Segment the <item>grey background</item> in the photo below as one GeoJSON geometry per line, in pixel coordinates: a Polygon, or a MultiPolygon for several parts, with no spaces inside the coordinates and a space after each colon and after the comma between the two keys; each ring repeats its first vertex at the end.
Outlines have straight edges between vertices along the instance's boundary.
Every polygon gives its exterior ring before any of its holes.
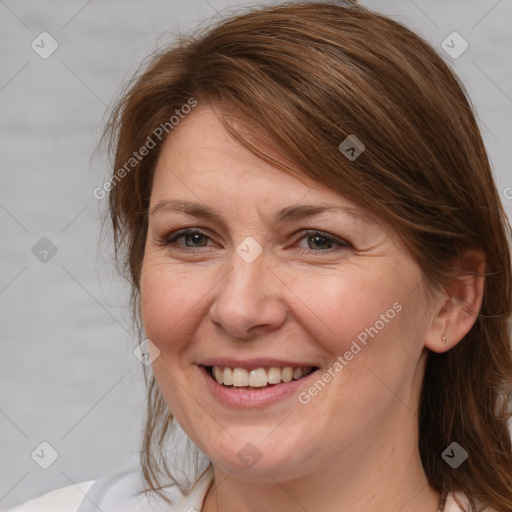
{"type": "MultiPolygon", "coordinates": [[[[1,162],[0,213],[2,260],[0,271],[0,509],[5,509],[51,489],[101,476],[122,466],[137,455],[142,424],[144,391],[141,365],[132,352],[136,344],[130,332],[126,287],[113,269],[108,239],[100,248],[100,213],[105,205],[93,197],[92,190],[102,184],[109,169],[105,155],[93,155],[105,118],[104,113],[143,57],[172,39],[172,32],[184,32],[216,14],[236,10],[242,3],[219,0],[85,1],[4,0],[0,2],[0,90],[1,162]],[[31,459],[31,452],[43,441],[49,442],[60,455],[54,464],[44,471],[31,459]],[[46,60],[42,59],[30,46],[43,30],[49,32],[60,47],[46,60]],[[31,249],[43,237],[48,237],[58,250],[46,264],[35,257],[31,249]]],[[[402,22],[431,42],[460,75],[474,103],[496,177],[508,211],[512,208],[511,142],[512,86],[512,0],[450,0],[446,1],[398,0],[361,2],[402,22]],[[468,50],[455,60],[445,53],[440,43],[455,30],[470,44],[468,50]]]]}

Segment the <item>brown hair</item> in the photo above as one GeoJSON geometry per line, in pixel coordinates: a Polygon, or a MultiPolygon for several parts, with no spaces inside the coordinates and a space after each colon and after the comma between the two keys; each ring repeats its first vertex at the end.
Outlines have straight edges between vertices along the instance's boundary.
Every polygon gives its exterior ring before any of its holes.
{"type": "MultiPolygon", "coordinates": [[[[509,328],[511,305],[510,227],[494,183],[486,151],[469,102],[460,81],[428,43],[398,23],[357,5],[342,7],[327,3],[291,3],[261,8],[223,20],[210,29],[195,36],[181,37],[178,43],[155,56],[133,80],[114,110],[106,132],[115,155],[114,170],[123,168],[137,150],[152,141],[156,144],[120,178],[114,171],[109,202],[117,260],[132,284],[136,321],[141,333],[139,310],[139,282],[148,222],[148,208],[155,163],[165,137],[155,137],[155,130],[163,125],[165,134],[172,133],[171,117],[192,103],[219,107],[228,132],[249,150],[286,172],[307,176],[368,208],[392,225],[406,241],[431,287],[446,284],[453,262],[464,248],[482,248],[487,258],[483,303],[475,324],[463,340],[447,353],[428,353],[419,409],[419,450],[429,483],[438,491],[464,491],[474,511],[489,505],[499,512],[512,511],[512,456],[509,429],[512,362],[509,328]],[[454,440],[469,453],[469,458],[455,471],[440,456],[454,440]],[[367,147],[355,161],[343,157],[337,145],[354,133],[367,147]],[[237,119],[253,129],[250,137],[235,129],[230,120],[237,119]],[[268,148],[278,151],[284,160],[270,159],[268,148]],[[300,174],[282,161],[293,162],[300,174]]],[[[159,492],[163,476],[174,480],[163,455],[172,415],[152,376],[148,383],[147,417],[141,457],[144,475],[151,490],[159,492]]]]}

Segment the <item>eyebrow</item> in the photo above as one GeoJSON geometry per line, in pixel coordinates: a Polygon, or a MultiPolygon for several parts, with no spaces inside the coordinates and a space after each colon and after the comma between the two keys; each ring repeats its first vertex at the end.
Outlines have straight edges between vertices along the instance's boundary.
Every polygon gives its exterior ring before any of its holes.
{"type": "MultiPolygon", "coordinates": [[[[310,205],[293,205],[280,210],[274,218],[275,224],[286,221],[299,220],[326,212],[335,213],[340,213],[348,215],[357,221],[369,224],[371,220],[363,212],[358,209],[335,205],[323,204],[314,204],[310,205]]],[[[187,200],[175,199],[165,199],[157,203],[150,211],[150,215],[154,215],[158,212],[173,211],[179,211],[200,218],[211,220],[219,220],[224,222],[223,217],[213,209],[205,205],[187,200]]]]}

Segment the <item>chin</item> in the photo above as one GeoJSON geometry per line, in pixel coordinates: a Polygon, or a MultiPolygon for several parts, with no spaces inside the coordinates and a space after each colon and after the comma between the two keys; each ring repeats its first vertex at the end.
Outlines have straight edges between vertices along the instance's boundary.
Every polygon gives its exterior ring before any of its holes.
{"type": "MultiPolygon", "coordinates": [[[[307,471],[308,459],[308,451],[305,447],[303,441],[305,436],[296,431],[292,433],[287,428],[285,437],[269,437],[269,432],[276,428],[275,421],[271,427],[258,428],[256,434],[254,429],[237,429],[237,434],[232,436],[227,433],[213,445],[205,445],[203,451],[216,467],[227,473],[235,475],[243,480],[256,481],[262,483],[275,483],[272,477],[291,478],[307,471]]],[[[233,434],[233,428],[229,432],[233,434]]]]}

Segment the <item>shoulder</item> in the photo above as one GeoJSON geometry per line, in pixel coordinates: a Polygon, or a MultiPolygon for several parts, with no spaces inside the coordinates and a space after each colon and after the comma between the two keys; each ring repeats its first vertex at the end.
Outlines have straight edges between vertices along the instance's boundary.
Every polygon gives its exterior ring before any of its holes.
{"type": "Polygon", "coordinates": [[[103,477],[99,479],[68,486],[52,491],[6,512],[99,512],[158,512],[170,512],[176,510],[200,510],[207,491],[213,479],[213,472],[209,470],[205,471],[184,491],[183,487],[172,485],[163,489],[165,495],[172,505],[153,493],[146,493],[141,473],[138,469],[129,468],[103,477]]]}
{"type": "Polygon", "coordinates": [[[213,474],[208,459],[191,442],[178,425],[176,425],[168,441],[168,461],[175,479],[161,489],[167,501],[155,493],[148,490],[138,456],[134,456],[132,460],[115,468],[109,473],[96,480],[87,481],[55,490],[12,509],[7,512],[99,512],[170,512],[176,510],[182,511],[192,509],[200,510],[205,496],[213,480],[213,474]]]}
{"type": "MultiPolygon", "coordinates": [[[[449,494],[447,499],[445,507],[443,512],[468,512],[472,510],[469,504],[469,500],[465,494],[459,491],[449,494]]],[[[489,508],[485,508],[482,512],[495,512],[494,509],[489,508]]]]}
{"type": "Polygon", "coordinates": [[[72,512],[77,511],[86,494],[95,482],[94,480],[64,487],[47,493],[35,499],[33,499],[7,512],[72,512]]]}

